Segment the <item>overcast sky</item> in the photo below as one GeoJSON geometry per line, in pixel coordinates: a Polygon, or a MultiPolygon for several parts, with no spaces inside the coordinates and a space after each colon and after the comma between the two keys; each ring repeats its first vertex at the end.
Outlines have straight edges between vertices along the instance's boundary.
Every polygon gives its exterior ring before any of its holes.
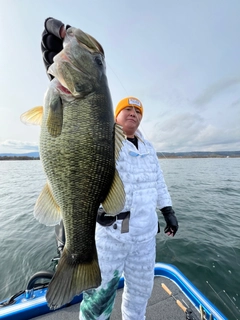
{"type": "Polygon", "coordinates": [[[144,105],[144,117],[140,128],[145,136],[152,141],[157,151],[165,152],[192,151],[240,151],[240,0],[123,0],[119,1],[113,0],[67,0],[0,0],[1,36],[0,65],[0,88],[1,92],[0,115],[0,153],[24,153],[38,150],[40,127],[23,125],[20,120],[20,114],[35,106],[42,105],[44,94],[49,84],[42,60],[40,47],[42,30],[45,18],[52,16],[72,26],[79,28],[95,37],[101,44],[105,50],[108,80],[114,107],[120,99],[130,95],[138,97],[144,105]]]}

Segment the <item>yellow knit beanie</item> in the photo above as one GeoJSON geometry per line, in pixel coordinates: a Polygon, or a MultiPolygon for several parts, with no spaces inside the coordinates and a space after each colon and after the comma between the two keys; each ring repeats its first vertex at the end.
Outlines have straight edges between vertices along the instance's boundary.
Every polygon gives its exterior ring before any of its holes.
{"type": "Polygon", "coordinates": [[[143,115],[143,106],[141,102],[137,98],[133,97],[126,97],[120,101],[116,107],[115,112],[115,118],[117,117],[121,110],[129,106],[132,106],[140,110],[141,115],[143,115]]]}

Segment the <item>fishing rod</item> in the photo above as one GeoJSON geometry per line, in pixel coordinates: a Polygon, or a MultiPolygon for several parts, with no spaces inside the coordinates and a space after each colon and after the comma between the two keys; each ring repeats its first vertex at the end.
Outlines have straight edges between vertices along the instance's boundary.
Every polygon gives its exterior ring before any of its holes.
{"type": "MultiPolygon", "coordinates": [[[[225,306],[231,313],[235,318],[237,320],[238,320],[237,316],[234,314],[233,309],[230,309],[223,299],[220,296],[216,291],[207,280],[206,282],[207,284],[215,294],[221,301],[225,306]]],[[[240,314],[239,308],[238,308],[234,302],[230,297],[225,290],[220,291],[223,292],[231,302],[234,306],[238,313],[240,314]]]]}
{"type": "MultiPolygon", "coordinates": [[[[199,320],[199,317],[197,316],[196,315],[191,308],[187,307],[184,306],[181,301],[176,298],[172,293],[168,287],[163,283],[161,283],[162,288],[174,299],[176,303],[182,310],[186,315],[186,320],[199,320]]],[[[201,320],[206,320],[206,318],[204,314],[203,310],[201,310],[201,320]]],[[[210,319],[211,320],[211,316],[210,319]]]]}

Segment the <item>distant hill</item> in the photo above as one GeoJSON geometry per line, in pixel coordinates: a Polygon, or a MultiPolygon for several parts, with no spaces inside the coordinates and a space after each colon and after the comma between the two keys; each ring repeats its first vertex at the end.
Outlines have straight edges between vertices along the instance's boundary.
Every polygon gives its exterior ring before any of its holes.
{"type": "MultiPolygon", "coordinates": [[[[194,152],[178,152],[174,153],[168,152],[157,152],[158,159],[159,158],[227,158],[240,157],[240,151],[226,151],[206,152],[202,152],[196,151],[194,152]]],[[[32,152],[28,153],[20,154],[6,153],[0,154],[0,160],[38,160],[39,158],[39,152],[32,152]]]]}
{"type": "Polygon", "coordinates": [[[39,152],[29,152],[31,153],[18,154],[8,153],[4,153],[0,154],[0,160],[38,160],[39,158],[39,152]]]}
{"type": "Polygon", "coordinates": [[[157,152],[158,159],[159,158],[224,158],[228,157],[231,158],[236,157],[240,157],[240,151],[224,151],[208,152],[204,152],[197,151],[193,152],[179,152],[175,153],[165,152],[157,152]]]}

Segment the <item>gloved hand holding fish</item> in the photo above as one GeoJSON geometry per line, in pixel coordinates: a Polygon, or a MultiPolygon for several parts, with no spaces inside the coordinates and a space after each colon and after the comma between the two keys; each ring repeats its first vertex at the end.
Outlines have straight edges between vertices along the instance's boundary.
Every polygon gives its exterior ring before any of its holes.
{"type": "Polygon", "coordinates": [[[54,57],[54,62],[47,71],[54,76],[45,95],[44,108],[40,107],[33,108],[20,116],[23,123],[41,124],[40,143],[40,156],[47,178],[47,182],[36,203],[34,210],[35,217],[42,223],[48,225],[56,225],[63,219],[66,235],[66,244],[54,276],[50,283],[46,297],[49,307],[55,309],[71,301],[73,297],[90,288],[98,287],[101,283],[101,275],[99,267],[95,242],[95,230],[97,211],[101,202],[105,211],[113,215],[119,213],[124,205],[125,195],[122,183],[115,168],[115,164],[122,142],[125,137],[120,127],[114,124],[112,103],[106,75],[105,57],[102,46],[92,37],[79,29],[71,27],[67,29],[63,45],[63,50],[54,57]]]}

